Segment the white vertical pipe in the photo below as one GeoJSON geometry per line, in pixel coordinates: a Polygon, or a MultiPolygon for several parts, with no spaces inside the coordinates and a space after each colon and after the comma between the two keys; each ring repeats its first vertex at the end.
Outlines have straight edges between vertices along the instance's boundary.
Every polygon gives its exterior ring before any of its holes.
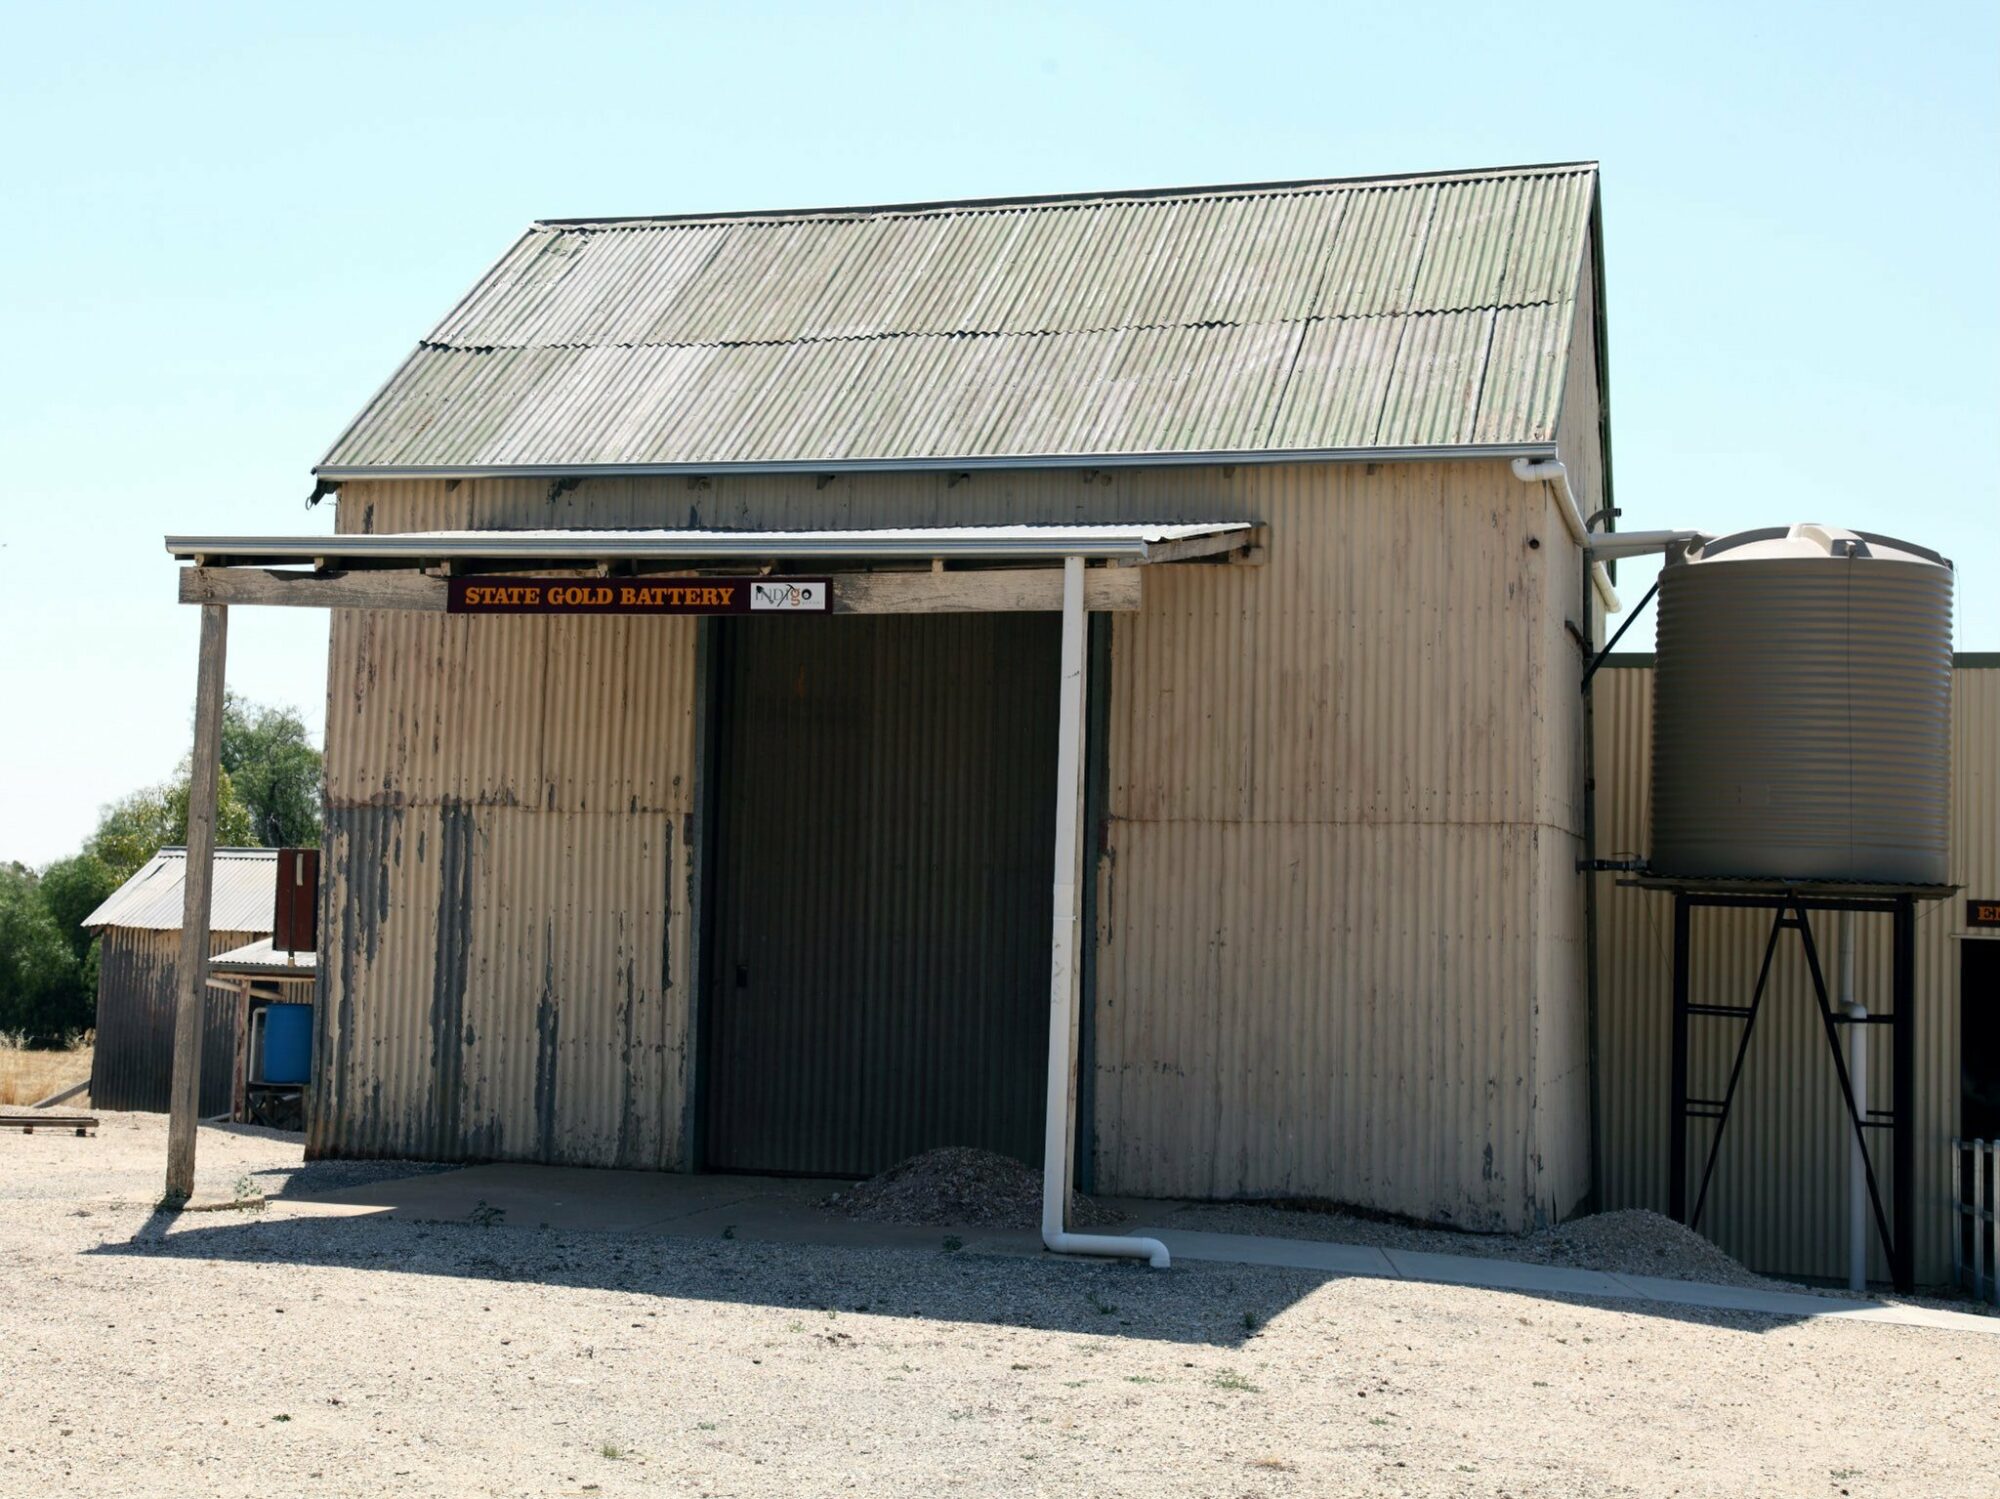
{"type": "Polygon", "coordinates": [[[1073,1154],[1072,1129],[1075,1101],[1075,1053],[1079,982],[1081,844],[1080,831],[1086,727],[1085,711],[1086,625],[1083,558],[1069,557],[1064,560],[1057,794],[1056,804],[1050,1011],[1042,1220],[1044,1246],[1055,1252],[1147,1259],[1154,1268],[1166,1268],[1171,1261],[1166,1247],[1156,1239],[1075,1234],[1065,1230],[1073,1154]]]}
{"type": "MultiPolygon", "coordinates": [[[[1839,912],[1837,1004],[1848,1020],[1848,1067],[1855,1104],[1863,1122],[1868,1118],[1868,1010],[1855,999],[1855,936],[1852,912],[1839,912]]],[[[1867,1284],[1869,1210],[1865,1130],[1849,1129],[1850,1149],[1848,1192],[1848,1257],[1850,1290],[1864,1292],[1867,1284]]]]}

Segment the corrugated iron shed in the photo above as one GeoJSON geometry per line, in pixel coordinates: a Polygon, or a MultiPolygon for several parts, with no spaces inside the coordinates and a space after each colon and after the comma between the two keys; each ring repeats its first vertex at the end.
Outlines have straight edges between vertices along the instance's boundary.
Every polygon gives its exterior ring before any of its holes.
{"type": "MultiPolygon", "coordinates": [[[[274,914],[277,850],[266,848],[223,848],[215,851],[210,921],[212,931],[270,933],[274,914]]],[[[148,930],[179,930],[183,922],[185,849],[170,846],[162,849],[81,924],[87,928],[118,927],[148,930]]]]}
{"type": "Polygon", "coordinates": [[[745,215],[537,222],[428,336],[322,460],[322,477],[557,471],[641,472],[730,466],[946,464],[1089,458],[1219,459],[1340,452],[1545,447],[1553,442],[1596,192],[1594,163],[1451,174],[745,215]]]}

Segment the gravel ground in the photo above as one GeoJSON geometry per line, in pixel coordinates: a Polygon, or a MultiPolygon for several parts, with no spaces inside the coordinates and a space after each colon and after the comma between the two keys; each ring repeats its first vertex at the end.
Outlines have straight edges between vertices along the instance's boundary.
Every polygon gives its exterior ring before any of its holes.
{"type": "MultiPolygon", "coordinates": [[[[156,1117],[107,1116],[100,1136],[0,1138],[0,1493],[146,1494],[1069,1495],[1988,1495],[2000,1491],[2000,1340],[1963,1332],[1630,1307],[1280,1270],[1189,1264],[1161,1274],[1137,1266],[978,1254],[821,1248],[318,1217],[279,1197],[265,1211],[154,1216],[165,1130],[156,1117]]],[[[241,1176],[289,1180],[300,1159],[294,1141],[208,1129],[201,1136],[201,1196],[227,1194],[241,1176]]]]}

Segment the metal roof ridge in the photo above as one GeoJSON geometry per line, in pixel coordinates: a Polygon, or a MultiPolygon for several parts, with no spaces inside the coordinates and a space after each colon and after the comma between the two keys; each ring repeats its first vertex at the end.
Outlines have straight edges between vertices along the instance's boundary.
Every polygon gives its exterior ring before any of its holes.
{"type": "Polygon", "coordinates": [[[1079,206],[1128,202],[1211,199],[1401,185],[1418,185],[1598,171],[1601,163],[1594,158],[1570,161],[1449,170],[1238,183],[935,200],[885,204],[719,211],[680,214],[592,216],[532,219],[528,231],[685,225],[707,223],[778,222],[899,215],[920,216],[960,211],[983,212],[1022,208],[1079,206]]]}

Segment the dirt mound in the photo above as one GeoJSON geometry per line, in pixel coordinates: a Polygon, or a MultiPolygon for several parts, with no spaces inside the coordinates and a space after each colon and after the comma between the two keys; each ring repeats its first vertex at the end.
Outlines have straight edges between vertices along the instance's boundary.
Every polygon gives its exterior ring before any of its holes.
{"type": "Polygon", "coordinates": [[[1752,1287],[1769,1286],[1772,1282],[1753,1273],[1707,1239],[1657,1212],[1636,1209],[1612,1211],[1574,1220],[1533,1236],[1545,1250],[1547,1262],[1611,1272],[1752,1287]]]}
{"type": "MultiPolygon", "coordinates": [[[[1041,1215],[1042,1173],[995,1152],[965,1147],[945,1147],[914,1156],[823,1202],[828,1210],[862,1221],[922,1225],[1028,1228],[1039,1226],[1041,1215]]],[[[1069,1219],[1071,1229],[1106,1227],[1122,1221],[1121,1216],[1076,1193],[1072,1195],[1069,1219]]]]}

